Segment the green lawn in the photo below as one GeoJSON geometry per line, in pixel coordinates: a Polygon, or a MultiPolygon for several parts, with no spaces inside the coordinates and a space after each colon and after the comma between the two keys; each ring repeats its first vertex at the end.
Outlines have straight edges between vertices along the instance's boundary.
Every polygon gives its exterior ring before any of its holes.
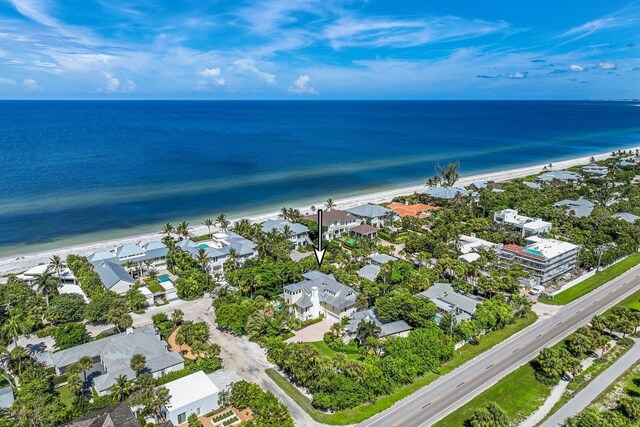
{"type": "Polygon", "coordinates": [[[629,309],[637,311],[640,311],[640,291],[638,291],[633,294],[624,300],[618,305],[620,305],[629,309]]]}
{"type": "Polygon", "coordinates": [[[506,413],[512,423],[522,419],[531,414],[535,409],[541,405],[549,394],[551,389],[535,379],[535,370],[527,364],[522,366],[476,397],[471,401],[435,424],[438,427],[463,427],[466,420],[470,418],[476,409],[485,406],[490,402],[498,404],[506,413]]]}
{"type": "Polygon", "coordinates": [[[635,253],[627,258],[611,266],[589,278],[551,298],[541,297],[539,301],[546,304],[557,305],[565,305],[587,294],[639,264],[640,264],[640,253],[635,253]]]}
{"type": "Polygon", "coordinates": [[[72,403],[75,396],[69,388],[67,384],[63,386],[58,388],[55,390],[59,392],[61,402],[67,406],[67,408],[72,408],[72,403]]]}
{"type": "MultiPolygon", "coordinates": [[[[323,341],[318,341],[316,342],[311,342],[307,344],[309,344],[318,350],[321,354],[325,356],[332,357],[338,353],[332,349],[323,341]]],[[[357,352],[341,352],[346,354],[349,359],[359,359],[361,355],[357,352]]]]}
{"type": "Polygon", "coordinates": [[[163,292],[165,291],[163,287],[158,283],[157,282],[155,283],[147,283],[147,287],[152,293],[163,292]]]}
{"type": "Polygon", "coordinates": [[[414,382],[399,389],[390,395],[381,397],[376,402],[359,406],[355,408],[337,412],[333,414],[326,414],[314,409],[309,399],[300,392],[275,370],[269,368],[266,373],[304,410],[315,420],[322,423],[334,425],[342,425],[358,423],[390,407],[398,401],[429,384],[441,376],[448,373],[519,331],[534,323],[537,318],[535,314],[531,312],[511,325],[501,330],[491,332],[481,337],[479,344],[475,345],[468,344],[460,348],[451,360],[444,364],[440,369],[439,374],[429,373],[419,378],[414,382]]]}

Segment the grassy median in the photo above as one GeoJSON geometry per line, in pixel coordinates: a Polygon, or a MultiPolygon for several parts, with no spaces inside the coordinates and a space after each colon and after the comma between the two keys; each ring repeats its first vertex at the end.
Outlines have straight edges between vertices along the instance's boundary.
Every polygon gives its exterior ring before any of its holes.
{"type": "Polygon", "coordinates": [[[419,378],[412,383],[400,388],[390,395],[378,398],[374,403],[364,405],[331,414],[322,413],[313,407],[310,400],[305,396],[286,379],[275,370],[267,369],[267,373],[278,385],[291,398],[316,421],[327,424],[336,425],[356,424],[390,407],[395,403],[453,370],[535,322],[537,318],[535,314],[531,312],[501,330],[491,332],[483,336],[477,345],[467,344],[456,351],[453,358],[441,366],[438,374],[430,373],[419,378]]]}
{"type": "Polygon", "coordinates": [[[636,253],[621,261],[608,267],[602,271],[570,288],[552,297],[540,297],[539,302],[552,305],[565,305],[585,295],[626,272],[640,263],[640,253],[636,253]]]}

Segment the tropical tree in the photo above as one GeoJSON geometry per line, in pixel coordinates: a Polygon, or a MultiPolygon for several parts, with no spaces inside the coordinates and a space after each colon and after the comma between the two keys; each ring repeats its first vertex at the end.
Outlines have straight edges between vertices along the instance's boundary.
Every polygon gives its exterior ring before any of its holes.
{"type": "Polygon", "coordinates": [[[48,267],[44,272],[36,276],[35,284],[39,292],[41,292],[44,294],[46,301],[48,307],[49,305],[49,295],[57,293],[57,286],[59,282],[58,278],[53,275],[48,267]]]}
{"type": "Polygon", "coordinates": [[[210,218],[205,218],[203,222],[203,224],[207,227],[209,236],[211,238],[212,235],[211,230],[211,226],[215,225],[214,224],[214,221],[210,218]]]}
{"type": "Polygon", "coordinates": [[[87,356],[84,356],[80,358],[76,364],[78,368],[84,375],[84,383],[86,383],[87,372],[89,372],[93,367],[93,361],[91,357],[87,356]]]}
{"type": "Polygon", "coordinates": [[[110,387],[111,395],[116,401],[123,402],[131,394],[133,390],[133,386],[131,382],[127,378],[125,375],[120,375],[115,378],[115,383],[110,387]]]}
{"type": "Polygon", "coordinates": [[[136,372],[136,376],[137,376],[145,369],[146,365],[146,357],[142,354],[134,354],[131,359],[130,362],[130,366],[132,370],[136,372]]]}
{"type": "Polygon", "coordinates": [[[49,263],[49,267],[55,271],[57,276],[58,280],[60,280],[61,270],[64,268],[64,264],[60,256],[56,255],[54,255],[50,258],[49,263]]]}
{"type": "Polygon", "coordinates": [[[228,253],[228,260],[231,264],[232,266],[233,271],[237,268],[240,258],[239,254],[235,248],[230,247],[228,253]]]}
{"type": "Polygon", "coordinates": [[[336,207],[335,203],[332,198],[328,198],[325,203],[327,210],[331,210],[332,208],[336,207]]]}
{"type": "Polygon", "coordinates": [[[28,333],[30,330],[24,317],[21,313],[17,313],[7,319],[1,329],[2,335],[4,339],[8,339],[12,340],[14,348],[18,347],[17,346],[17,340],[20,335],[28,333]]]}
{"type": "Polygon", "coordinates": [[[177,225],[176,230],[177,234],[180,236],[180,240],[187,239],[189,236],[189,223],[186,221],[182,221],[177,225]]]}
{"type": "Polygon", "coordinates": [[[145,409],[154,416],[156,423],[163,419],[163,409],[169,401],[169,390],[165,387],[157,387],[152,389],[149,397],[145,402],[145,409]]]}
{"type": "Polygon", "coordinates": [[[218,224],[222,231],[226,233],[229,225],[230,223],[225,214],[224,213],[220,213],[216,218],[216,223],[218,224]]]}
{"type": "Polygon", "coordinates": [[[369,322],[362,320],[358,325],[356,334],[356,338],[361,344],[366,342],[367,338],[378,338],[380,334],[381,330],[379,326],[378,326],[373,322],[369,322]]]}
{"type": "Polygon", "coordinates": [[[162,233],[165,234],[167,240],[171,240],[172,239],[172,235],[175,231],[175,227],[171,223],[167,223],[163,226],[162,231],[162,233]]]}
{"type": "Polygon", "coordinates": [[[67,385],[74,395],[79,395],[83,388],[83,383],[81,378],[77,375],[69,375],[67,378],[67,385]]]}
{"type": "Polygon", "coordinates": [[[171,315],[171,319],[176,326],[181,324],[183,320],[184,316],[183,310],[177,309],[173,311],[171,315]]]}

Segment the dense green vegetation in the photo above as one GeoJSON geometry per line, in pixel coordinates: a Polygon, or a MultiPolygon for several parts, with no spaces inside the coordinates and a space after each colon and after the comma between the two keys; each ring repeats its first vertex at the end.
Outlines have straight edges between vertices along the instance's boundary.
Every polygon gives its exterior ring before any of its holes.
{"type": "Polygon", "coordinates": [[[239,409],[250,408],[254,416],[253,420],[242,424],[243,426],[266,427],[293,427],[294,423],[290,416],[286,407],[281,403],[277,399],[270,391],[263,391],[258,385],[244,381],[240,381],[231,385],[230,388],[221,394],[220,399],[224,406],[231,405],[239,409]]]}

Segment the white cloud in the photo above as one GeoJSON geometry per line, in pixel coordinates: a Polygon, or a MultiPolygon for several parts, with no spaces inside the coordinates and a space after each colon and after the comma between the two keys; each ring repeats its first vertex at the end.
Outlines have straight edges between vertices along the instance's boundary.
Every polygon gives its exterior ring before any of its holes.
{"type": "Polygon", "coordinates": [[[575,64],[571,64],[568,69],[569,69],[569,71],[577,72],[581,72],[585,71],[585,67],[575,64]]]}
{"type": "Polygon", "coordinates": [[[29,78],[28,79],[24,79],[22,83],[25,89],[31,91],[35,91],[39,89],[40,89],[37,81],[33,79],[29,78]]]}
{"type": "Polygon", "coordinates": [[[345,17],[326,27],[323,35],[330,40],[331,46],[337,49],[344,47],[379,47],[383,46],[402,47],[410,47],[430,43],[449,41],[473,38],[492,33],[503,32],[508,29],[508,24],[502,21],[490,22],[479,20],[469,20],[453,16],[446,16],[420,20],[415,19],[409,20],[397,18],[370,18],[364,19],[352,17],[345,17]]]}
{"type": "Polygon", "coordinates": [[[514,72],[516,73],[511,73],[506,76],[507,78],[512,79],[524,79],[527,77],[528,73],[529,72],[514,72]]]}
{"type": "Polygon", "coordinates": [[[601,62],[595,67],[602,70],[612,70],[617,68],[617,64],[612,62],[601,62]]]}
{"type": "Polygon", "coordinates": [[[198,86],[205,86],[211,83],[217,85],[225,85],[225,79],[221,77],[222,72],[220,68],[216,67],[217,68],[206,68],[203,70],[198,72],[198,76],[202,78],[198,82],[198,86]]]}
{"type": "Polygon", "coordinates": [[[16,82],[15,80],[8,78],[0,76],[0,84],[11,85],[15,84],[16,82]]]}
{"type": "Polygon", "coordinates": [[[311,78],[307,75],[300,75],[297,79],[293,81],[291,87],[290,85],[287,91],[300,94],[313,94],[317,93],[316,89],[310,85],[311,78]]]}
{"type": "Polygon", "coordinates": [[[276,84],[276,75],[263,71],[258,68],[254,59],[252,58],[244,58],[233,61],[233,63],[240,72],[253,74],[266,82],[270,84],[276,84]]]}
{"type": "Polygon", "coordinates": [[[112,74],[107,72],[102,72],[105,79],[105,83],[102,91],[109,93],[117,93],[115,92],[126,93],[135,90],[136,86],[134,82],[128,78],[125,77],[124,82],[121,82],[119,78],[112,74]]]}

